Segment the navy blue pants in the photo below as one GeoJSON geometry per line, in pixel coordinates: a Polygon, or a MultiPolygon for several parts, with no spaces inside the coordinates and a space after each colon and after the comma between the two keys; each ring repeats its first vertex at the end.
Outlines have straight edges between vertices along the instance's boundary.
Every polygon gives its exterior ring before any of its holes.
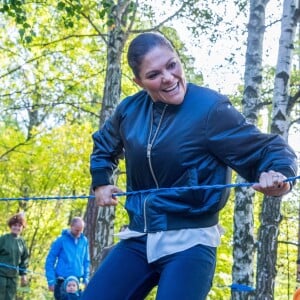
{"type": "Polygon", "coordinates": [[[153,287],[158,286],[156,300],[205,300],[211,287],[215,269],[216,255],[216,248],[200,245],[195,246],[187,250],[166,256],[150,264],[146,260],[146,239],[145,236],[121,241],[115,246],[104,260],[92,278],[84,292],[81,300],[142,300],[146,297],[153,287]]]}

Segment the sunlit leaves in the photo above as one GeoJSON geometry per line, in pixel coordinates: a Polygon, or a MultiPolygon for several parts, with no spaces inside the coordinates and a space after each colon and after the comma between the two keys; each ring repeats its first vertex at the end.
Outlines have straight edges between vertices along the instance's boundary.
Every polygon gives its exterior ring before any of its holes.
{"type": "Polygon", "coordinates": [[[0,3],[0,13],[2,13],[6,14],[15,20],[16,24],[19,29],[19,33],[22,41],[26,43],[30,43],[32,41],[32,37],[36,35],[32,27],[28,22],[27,15],[26,11],[24,7],[25,1],[9,0],[4,0],[2,7],[0,3]]]}
{"type": "MultiPolygon", "coordinates": [[[[31,141],[27,141],[25,136],[18,128],[0,123],[0,198],[19,197],[55,196],[62,196],[66,195],[73,196],[87,195],[89,193],[90,177],[88,166],[89,156],[91,149],[91,134],[93,129],[89,121],[81,124],[68,124],[58,127],[51,131],[41,134],[31,141]],[[8,149],[15,149],[9,153],[8,149]]],[[[25,295],[29,299],[42,299],[46,293],[43,289],[46,285],[44,274],[44,261],[51,243],[60,233],[63,227],[67,227],[71,217],[77,215],[83,216],[87,199],[56,200],[4,201],[0,201],[0,212],[3,217],[0,221],[0,234],[7,231],[6,221],[8,217],[18,211],[25,211],[28,226],[23,233],[31,253],[30,269],[37,274],[28,274],[31,279],[30,288],[25,295]]],[[[37,129],[34,133],[41,131],[37,129]]]]}
{"type": "MultiPolygon", "coordinates": [[[[100,5],[101,5],[99,10],[98,15],[100,19],[104,20],[105,16],[109,16],[112,9],[114,5],[115,5],[113,1],[105,0],[101,1],[100,0],[100,5]]],[[[110,26],[113,21],[114,20],[112,20],[109,22],[110,26]]]]}
{"type": "Polygon", "coordinates": [[[74,26],[74,21],[73,17],[76,16],[77,19],[79,19],[81,14],[82,6],[79,0],[72,0],[67,2],[65,1],[59,1],[57,4],[57,8],[58,10],[63,12],[64,13],[62,19],[63,17],[64,24],[66,28],[73,28],[74,26]]]}

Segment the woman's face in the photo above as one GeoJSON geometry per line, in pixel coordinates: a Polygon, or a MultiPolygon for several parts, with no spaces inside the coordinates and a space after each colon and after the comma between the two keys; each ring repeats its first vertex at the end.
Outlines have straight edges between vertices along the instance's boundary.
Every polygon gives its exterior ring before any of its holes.
{"type": "Polygon", "coordinates": [[[176,53],[175,53],[166,47],[155,47],[147,54],[145,56],[140,67],[139,78],[135,78],[134,80],[137,84],[148,92],[154,102],[159,101],[169,104],[177,105],[182,103],[186,92],[186,83],[184,74],[181,63],[176,53]]]}
{"type": "Polygon", "coordinates": [[[23,226],[21,224],[17,223],[16,223],[12,225],[11,225],[10,229],[11,233],[18,236],[19,235],[20,235],[23,229],[23,226]]]}

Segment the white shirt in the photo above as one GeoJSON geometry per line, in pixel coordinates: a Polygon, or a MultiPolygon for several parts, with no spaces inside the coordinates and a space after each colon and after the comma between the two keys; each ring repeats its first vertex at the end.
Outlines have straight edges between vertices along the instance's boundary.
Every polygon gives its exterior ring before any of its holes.
{"type": "MultiPolygon", "coordinates": [[[[162,231],[154,233],[147,233],[147,259],[149,263],[153,262],[164,256],[168,255],[188,249],[196,245],[200,244],[209,246],[213,247],[217,247],[220,243],[220,239],[223,232],[223,228],[219,225],[214,225],[214,226],[203,228],[185,229],[165,231],[162,231]]],[[[145,235],[145,233],[138,232],[127,229],[117,234],[120,239],[126,239],[145,235]]]]}

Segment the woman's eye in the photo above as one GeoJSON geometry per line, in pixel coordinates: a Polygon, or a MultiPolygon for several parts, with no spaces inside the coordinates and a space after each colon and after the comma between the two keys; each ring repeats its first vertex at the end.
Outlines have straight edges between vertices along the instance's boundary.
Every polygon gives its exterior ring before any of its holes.
{"type": "Polygon", "coordinates": [[[171,62],[169,65],[169,69],[174,69],[176,66],[176,62],[171,62]]]}
{"type": "Polygon", "coordinates": [[[155,73],[148,75],[148,79],[153,79],[158,75],[155,73]]]}

